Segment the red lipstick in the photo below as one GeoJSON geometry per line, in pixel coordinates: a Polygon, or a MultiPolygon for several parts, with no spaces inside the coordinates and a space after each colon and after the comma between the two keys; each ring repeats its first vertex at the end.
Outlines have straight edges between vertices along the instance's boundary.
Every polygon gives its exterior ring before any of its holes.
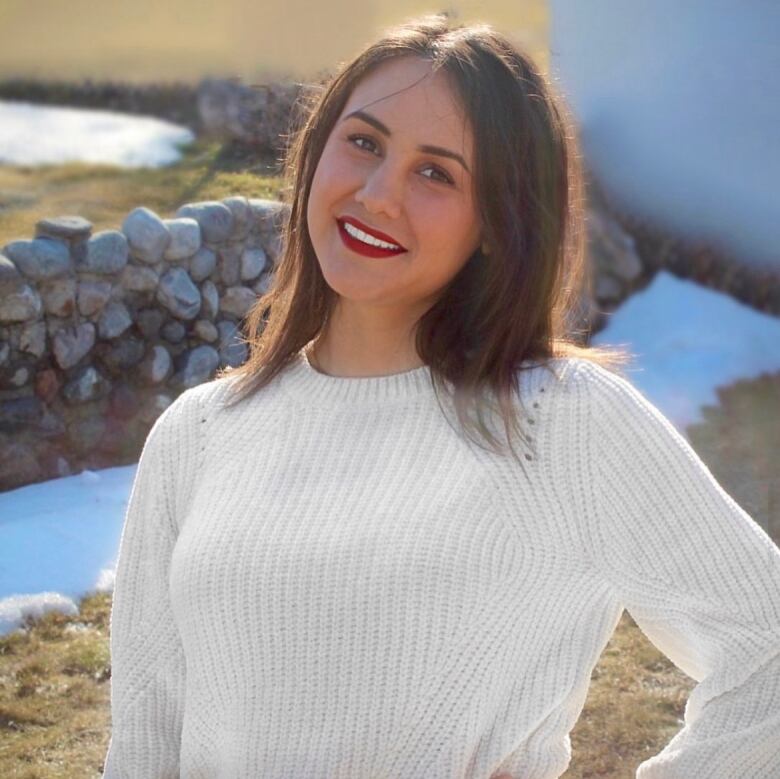
{"type": "Polygon", "coordinates": [[[397,249],[387,249],[368,244],[350,235],[346,230],[344,226],[344,222],[348,222],[362,231],[385,242],[398,244],[396,240],[379,231],[367,227],[357,220],[351,217],[344,217],[337,220],[339,232],[344,243],[351,250],[364,256],[375,258],[384,258],[396,256],[407,251],[403,248],[397,249]]]}

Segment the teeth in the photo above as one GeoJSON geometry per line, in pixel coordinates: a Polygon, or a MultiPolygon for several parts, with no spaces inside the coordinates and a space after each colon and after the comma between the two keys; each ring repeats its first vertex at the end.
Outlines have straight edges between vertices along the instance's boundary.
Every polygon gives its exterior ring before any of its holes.
{"type": "Polygon", "coordinates": [[[344,222],[343,224],[346,231],[352,236],[365,243],[375,246],[388,249],[400,249],[400,246],[382,241],[371,236],[348,223],[344,222]]]}

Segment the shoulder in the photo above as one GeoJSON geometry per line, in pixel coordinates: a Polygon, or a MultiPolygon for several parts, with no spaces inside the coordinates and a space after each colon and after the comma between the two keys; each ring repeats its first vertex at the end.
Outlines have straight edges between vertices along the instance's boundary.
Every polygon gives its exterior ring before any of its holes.
{"type": "Polygon", "coordinates": [[[193,443],[200,433],[200,425],[214,416],[223,405],[233,381],[231,376],[220,377],[186,389],[171,402],[156,419],[147,435],[147,444],[165,441],[170,448],[177,449],[193,443]]]}
{"type": "Polygon", "coordinates": [[[556,357],[543,361],[528,361],[518,371],[518,378],[521,383],[539,391],[551,392],[558,395],[582,395],[588,393],[593,394],[603,392],[617,391],[630,383],[619,374],[593,360],[582,357],[570,357],[556,357]]]}
{"type": "Polygon", "coordinates": [[[616,370],[605,366],[594,360],[582,357],[564,357],[554,359],[552,363],[558,375],[556,384],[564,394],[569,394],[591,398],[594,402],[618,400],[622,397],[634,400],[640,393],[627,377],[616,370]]]}
{"type": "Polygon", "coordinates": [[[673,442],[679,446],[684,446],[684,436],[660,408],[624,374],[603,366],[592,360],[577,358],[566,380],[568,394],[577,399],[577,406],[580,416],[587,416],[587,422],[594,436],[604,445],[608,441],[617,444],[636,446],[638,441],[647,446],[650,442],[661,443],[673,442]]]}
{"type": "Polygon", "coordinates": [[[570,423],[573,418],[586,419],[594,424],[607,425],[627,423],[637,419],[646,421],[648,417],[664,423],[663,415],[639,389],[618,369],[604,366],[595,360],[582,357],[558,357],[533,367],[520,378],[524,398],[532,398],[557,416],[562,416],[570,423]]]}

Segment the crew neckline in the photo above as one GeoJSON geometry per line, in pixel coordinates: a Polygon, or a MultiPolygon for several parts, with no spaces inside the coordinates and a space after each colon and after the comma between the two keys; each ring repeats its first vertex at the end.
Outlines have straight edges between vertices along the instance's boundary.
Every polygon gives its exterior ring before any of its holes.
{"type": "Polygon", "coordinates": [[[335,376],[321,372],[310,362],[305,346],[299,351],[286,370],[285,385],[287,392],[304,400],[309,404],[385,403],[390,401],[414,398],[433,392],[432,375],[428,364],[397,373],[373,376],[355,377],[335,376]]]}

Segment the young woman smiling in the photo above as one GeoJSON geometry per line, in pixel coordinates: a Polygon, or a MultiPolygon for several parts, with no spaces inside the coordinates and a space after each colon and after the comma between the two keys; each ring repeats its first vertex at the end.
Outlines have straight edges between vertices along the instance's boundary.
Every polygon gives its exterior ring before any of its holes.
{"type": "Polygon", "coordinates": [[[250,357],[244,365],[183,393],[157,420],[144,446],[122,534],[111,623],[113,729],[104,776],[263,777],[285,779],[556,779],[571,759],[569,736],[586,699],[592,670],[626,607],[652,641],[698,683],[687,704],[685,724],[664,750],[641,764],[638,779],[766,779],[780,774],[780,553],[766,534],[724,491],[672,424],[613,367],[623,355],[579,346],[571,331],[584,258],[582,183],[572,124],[541,72],[503,36],[487,25],[453,26],[443,15],[413,20],[366,48],[323,89],[289,151],[290,211],[274,285],[247,317],[250,357]]]}

